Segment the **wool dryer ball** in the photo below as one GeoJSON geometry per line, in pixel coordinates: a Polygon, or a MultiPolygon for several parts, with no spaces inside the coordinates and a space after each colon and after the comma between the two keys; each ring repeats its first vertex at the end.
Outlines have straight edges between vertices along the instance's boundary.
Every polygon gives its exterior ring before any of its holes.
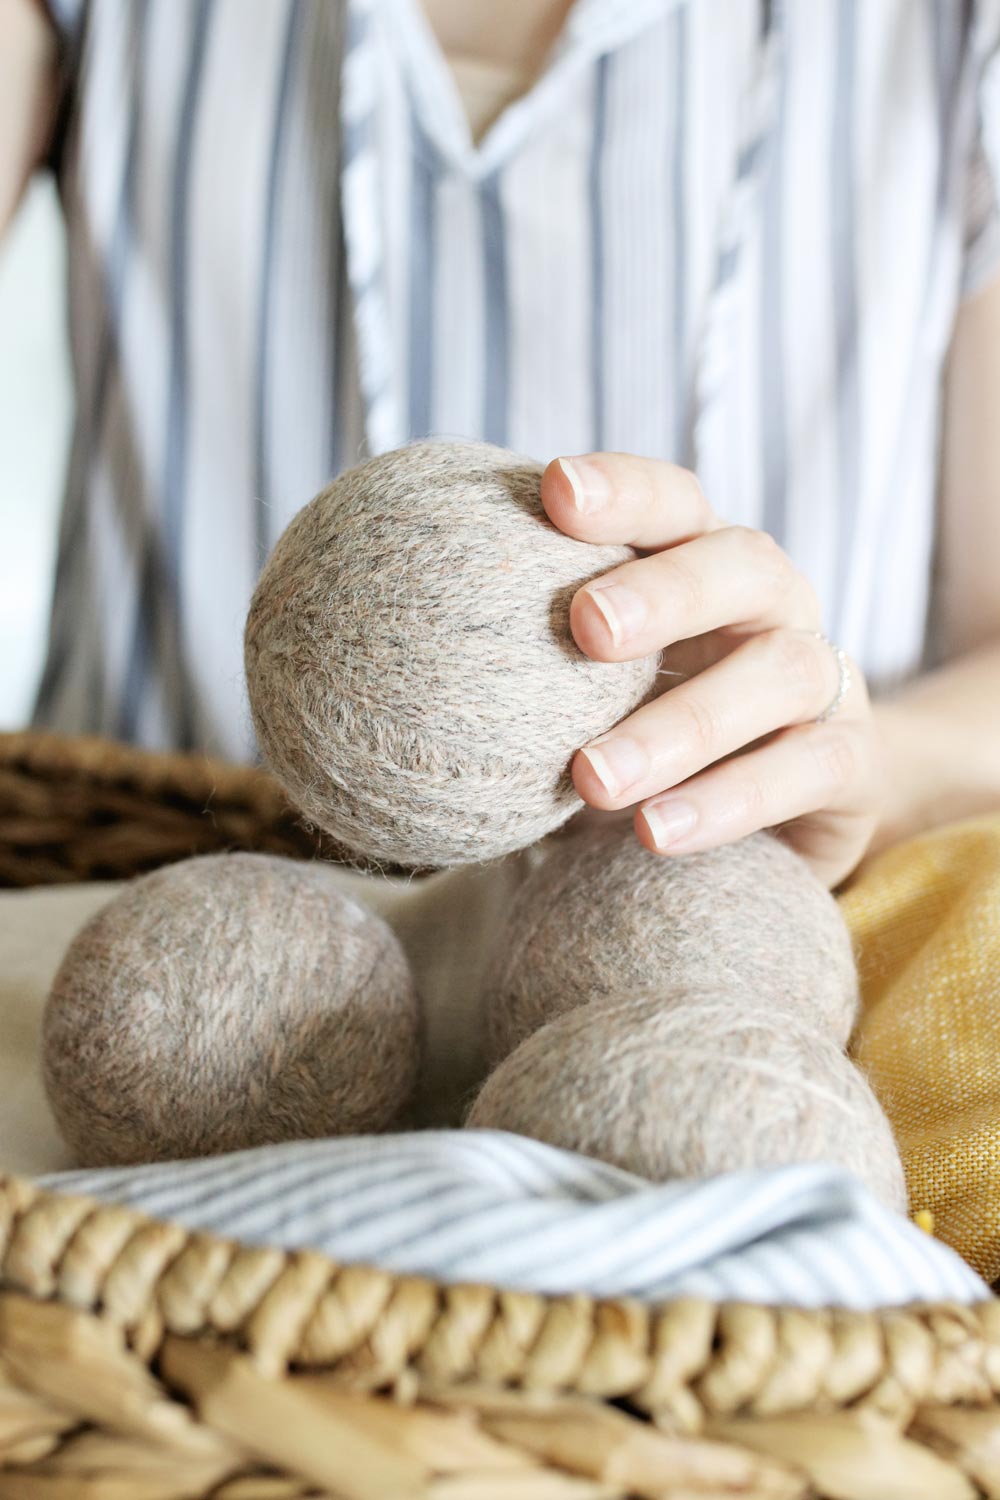
{"type": "Polygon", "coordinates": [[[906,1188],[899,1154],[888,1122],[864,1076],[833,1041],[814,1025],[755,1007],[751,997],[692,986],[611,1002],[594,1001],[558,1016],[525,1039],[487,1079],[467,1118],[468,1127],[507,1130],[608,1162],[656,1182],[796,1162],[829,1161],[857,1175],[886,1206],[905,1211],[906,1188]]]}
{"type": "Polygon", "coordinates": [[[627,663],[594,663],[577,648],[569,628],[569,603],[580,585],[634,556],[629,548],[582,543],[560,533],[546,518],[540,501],[540,466],[480,442],[427,441],[377,457],[342,475],[293,518],[263,571],[249,611],[245,637],[247,683],[255,730],[267,763],[307,818],[363,857],[392,864],[442,866],[487,860],[527,846],[566,821],[581,806],[568,773],[574,751],[625,717],[653,689],[658,656],[627,663]]]}
{"type": "Polygon", "coordinates": [[[407,962],[394,934],[379,917],[341,892],[331,871],[322,865],[254,854],[231,854],[188,859],[135,881],[86,925],[71,944],[53,985],[42,1025],[45,1087],[60,1130],[81,1165],[113,1165],[224,1152],[284,1140],[375,1131],[394,1123],[415,1087],[419,1058],[417,1001],[407,962]]]}
{"type": "Polygon", "coordinates": [[[751,1004],[801,1024],[813,1024],[842,1047],[848,1042],[858,1008],[858,982],[851,938],[837,902],[796,852],[766,832],[703,853],[667,859],[642,847],[630,827],[600,824],[567,828],[541,846],[538,863],[519,888],[505,916],[496,946],[497,959],[485,1005],[491,1057],[498,1061],[538,1027],[579,1004],[618,999],[653,989],[673,990],[693,983],[747,996],[751,1004]]]}

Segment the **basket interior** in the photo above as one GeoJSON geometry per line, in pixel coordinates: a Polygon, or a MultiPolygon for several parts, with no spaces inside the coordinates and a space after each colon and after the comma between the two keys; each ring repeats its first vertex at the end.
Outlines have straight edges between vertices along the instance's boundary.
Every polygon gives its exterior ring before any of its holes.
{"type": "MultiPolygon", "coordinates": [[[[8,1177],[0,1180],[0,1496],[214,1497],[219,1500],[328,1495],[366,1500],[398,1495],[453,1500],[678,1500],[689,1496],[832,1497],[1000,1496],[1000,1302],[856,1314],[726,1306],[690,1299],[656,1308],[443,1285],[363,1267],[341,1267],[321,1255],[251,1248],[8,1177]]],[[[302,825],[267,775],[191,756],[153,755],[106,743],[30,734],[0,736],[0,884],[13,887],[127,877],[193,854],[243,848],[306,858],[344,853],[302,825]]]]}

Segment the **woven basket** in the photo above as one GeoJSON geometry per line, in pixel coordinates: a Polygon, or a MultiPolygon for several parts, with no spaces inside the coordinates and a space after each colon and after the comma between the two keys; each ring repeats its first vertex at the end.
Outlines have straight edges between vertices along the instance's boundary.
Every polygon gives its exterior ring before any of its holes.
{"type": "MultiPolygon", "coordinates": [[[[365,1267],[339,1266],[321,1255],[252,1248],[11,1178],[0,1178],[0,1500],[91,1496],[119,1500],[265,1500],[320,1494],[344,1500],[598,1500],[822,1496],[837,1500],[935,1500],[1000,1494],[1000,1301],[969,1308],[940,1305],[867,1314],[717,1305],[690,1298],[659,1306],[443,1285],[365,1267]]],[[[0,737],[0,883],[20,886],[94,878],[120,878],[188,854],[248,847],[308,858],[320,848],[265,775],[186,756],[148,754],[100,742],[19,733],[0,737]]]]}

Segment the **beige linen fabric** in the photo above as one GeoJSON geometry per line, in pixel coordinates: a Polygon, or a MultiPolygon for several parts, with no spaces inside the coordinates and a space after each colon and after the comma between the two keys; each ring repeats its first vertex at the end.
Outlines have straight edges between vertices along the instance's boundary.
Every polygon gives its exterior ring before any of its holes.
{"type": "Polygon", "coordinates": [[[40,1063],[40,1026],[46,996],[68,944],[83,925],[121,886],[108,883],[0,893],[0,1148],[3,1170],[35,1175],[72,1166],[70,1154],[61,1141],[44,1094],[40,1063]]]}
{"type": "MultiPolygon", "coordinates": [[[[385,917],[406,949],[422,1001],[427,1065],[410,1124],[458,1124],[486,1068],[482,1055],[479,998],[492,962],[493,944],[504,908],[533,856],[529,852],[488,866],[443,872],[417,881],[372,877],[341,868],[333,871],[341,888],[385,917]]],[[[115,883],[98,883],[23,892],[0,892],[0,1159],[3,1170],[39,1175],[73,1165],[60,1139],[43,1092],[40,1062],[40,1026],[47,993],[67,947],[83,925],[124,887],[115,883]]]]}

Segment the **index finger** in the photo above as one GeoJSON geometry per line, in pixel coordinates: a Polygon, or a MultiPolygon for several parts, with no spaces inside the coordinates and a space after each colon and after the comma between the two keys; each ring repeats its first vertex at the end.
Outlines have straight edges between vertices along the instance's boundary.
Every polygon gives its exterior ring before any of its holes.
{"type": "Polygon", "coordinates": [[[596,453],[555,459],[546,467],[541,480],[541,498],[548,517],[561,531],[580,540],[604,544],[623,544],[647,551],[660,550],[717,529],[724,524],[711,510],[694,473],[670,462],[616,453],[596,453]]]}

